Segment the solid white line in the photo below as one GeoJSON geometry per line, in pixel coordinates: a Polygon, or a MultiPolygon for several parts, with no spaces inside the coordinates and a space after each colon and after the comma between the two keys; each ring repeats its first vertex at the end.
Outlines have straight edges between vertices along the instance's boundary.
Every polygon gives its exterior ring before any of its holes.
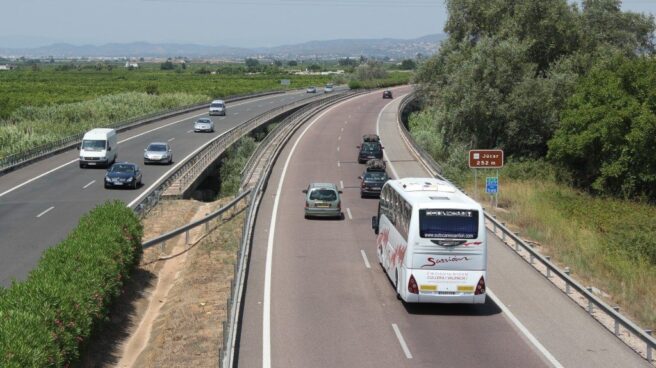
{"type": "Polygon", "coordinates": [[[340,180],[340,183],[341,189],[344,189],[344,185],[342,180],[340,180]]]}
{"type": "Polygon", "coordinates": [[[352,217],[352,216],[350,208],[347,208],[347,213],[350,220],[354,219],[352,217]]]}
{"type": "Polygon", "coordinates": [[[407,359],[412,359],[413,357],[397,325],[393,323],[392,326],[397,338],[399,341],[402,348],[407,359]]]}
{"type": "MultiPolygon", "coordinates": [[[[388,102],[379,113],[376,124],[376,132],[379,137],[380,135],[380,127],[379,127],[382,114],[385,110],[392,102],[388,102]]],[[[388,158],[386,153],[383,149],[384,158],[391,170],[394,178],[398,179],[399,178],[397,173],[392,163],[388,158]]]]}
{"type": "MultiPolygon", "coordinates": [[[[1,193],[0,192],[0,197],[4,196],[9,193],[14,191],[41,178],[58,170],[64,167],[79,161],[79,159],[75,159],[59,166],[51,170],[39,175],[1,193]]],[[[172,122],[141,133],[127,138],[117,142],[120,144],[136,138],[141,136],[178,123],[186,121],[193,118],[206,115],[205,113],[200,113],[202,114],[193,115],[183,119],[172,122]]],[[[278,95],[274,95],[270,96],[266,96],[259,98],[246,100],[242,102],[231,104],[231,106],[239,106],[245,104],[267,99],[278,97],[278,95]]],[[[269,103],[273,104],[274,100],[269,103]]]]}
{"type": "Polygon", "coordinates": [[[54,206],[53,206],[49,208],[37,215],[36,217],[39,218],[49,212],[55,208],[54,206]]]}
{"type": "Polygon", "coordinates": [[[176,139],[174,138],[176,137],[168,139],[168,142],[171,142],[176,139]]]}
{"type": "Polygon", "coordinates": [[[45,176],[66,166],[79,161],[79,159],[75,159],[62,165],[55,168],[26,181],[2,193],[0,193],[0,197],[1,197],[7,194],[28,184],[45,176]]]}
{"type": "Polygon", "coordinates": [[[287,170],[292,157],[300,141],[310,128],[324,116],[330,112],[343,104],[369,95],[365,94],[339,103],[335,105],[323,112],[312,121],[306,127],[297,138],[288,155],[282,170],[277,188],[272,211],[267,247],[265,266],[265,272],[263,304],[263,315],[262,340],[263,344],[262,351],[262,368],[271,368],[271,288],[272,258],[275,235],[276,221],[281,194],[287,170]]]}
{"type": "Polygon", "coordinates": [[[486,292],[487,294],[494,303],[498,305],[503,312],[508,318],[524,335],[544,356],[555,368],[563,368],[559,361],[542,345],[537,338],[533,335],[495,295],[489,287],[486,292]]]}
{"type": "MultiPolygon", "coordinates": [[[[494,303],[498,305],[510,320],[545,357],[554,367],[559,368],[563,367],[558,361],[530,332],[512,313],[495,295],[488,287],[487,293],[494,303]]],[[[386,159],[394,177],[398,179],[398,175],[391,161],[390,162],[384,151],[385,160],[386,159]]],[[[380,136],[379,126],[381,117],[383,112],[391,102],[390,102],[380,111],[377,121],[376,130],[378,135],[380,136]]]]}
{"type": "Polygon", "coordinates": [[[366,268],[370,269],[371,267],[365,252],[364,250],[361,250],[361,254],[363,258],[366,268]]]}
{"type": "Polygon", "coordinates": [[[92,185],[97,181],[95,180],[94,180],[90,182],[83,187],[83,189],[85,189],[92,185]]]}

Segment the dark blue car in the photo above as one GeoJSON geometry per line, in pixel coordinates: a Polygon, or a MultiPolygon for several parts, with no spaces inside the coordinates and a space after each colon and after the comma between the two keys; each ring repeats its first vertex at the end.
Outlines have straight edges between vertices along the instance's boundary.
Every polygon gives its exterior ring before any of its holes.
{"type": "Polygon", "coordinates": [[[107,171],[104,181],[105,188],[116,187],[126,187],[134,189],[138,188],[142,183],[142,173],[137,164],[126,162],[120,162],[118,163],[114,163],[107,171]]]}

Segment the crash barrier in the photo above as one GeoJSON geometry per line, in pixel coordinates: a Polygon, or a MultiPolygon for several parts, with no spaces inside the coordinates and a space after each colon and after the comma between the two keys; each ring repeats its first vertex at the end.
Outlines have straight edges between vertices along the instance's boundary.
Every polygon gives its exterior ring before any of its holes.
{"type": "Polygon", "coordinates": [[[174,198],[181,198],[190,187],[209,166],[218,159],[222,153],[241,137],[263,124],[285,113],[317,100],[328,98],[321,96],[293,102],[261,114],[218,136],[199,148],[195,153],[181,162],[171,171],[169,175],[162,179],[157,186],[133,205],[134,211],[143,218],[163,197],[174,198]]]}
{"type": "MultiPolygon", "coordinates": [[[[0,160],[0,175],[45,158],[79,146],[85,132],[66,137],[53,142],[38,146],[20,153],[8,156],[0,160]]],[[[209,102],[204,103],[189,105],[164,111],[157,112],[110,124],[104,127],[116,129],[119,132],[124,131],[164,119],[209,107],[209,102]]],[[[242,100],[276,94],[284,93],[284,91],[272,91],[260,93],[243,95],[237,95],[226,98],[226,102],[234,102],[242,100]]]]}
{"type": "MultiPolygon", "coordinates": [[[[653,352],[656,347],[656,339],[651,336],[651,331],[640,328],[635,323],[619,312],[619,307],[611,307],[591,292],[592,288],[583,286],[571,277],[569,267],[562,270],[552,263],[549,258],[542,255],[516,233],[507,228],[504,223],[499,222],[496,217],[485,212],[485,217],[491,229],[497,237],[517,253],[521,251],[528,253],[527,261],[536,269],[539,264],[544,271],[539,271],[554,284],[558,279],[565,284],[565,293],[571,298],[582,297],[585,301],[582,305],[591,316],[601,322],[594,314],[600,312],[612,320],[611,324],[601,323],[615,335],[637,352],[649,362],[653,363],[653,352]],[[625,338],[627,334],[640,340],[642,347],[629,344],[625,338]]],[[[408,105],[415,98],[414,94],[408,94],[400,103],[398,113],[398,125],[403,139],[420,163],[435,177],[450,182],[450,181],[442,175],[442,169],[423,148],[418,145],[409,132],[401,119],[402,113],[408,105]]]]}
{"type": "Polygon", "coordinates": [[[364,92],[358,92],[334,97],[309,105],[296,113],[294,117],[281,124],[266,137],[270,140],[261,142],[260,147],[269,146],[273,149],[267,153],[265,149],[254,152],[249,161],[254,161],[266,162],[257,181],[257,183],[252,190],[249,208],[247,212],[242,234],[242,239],[235,267],[235,275],[231,284],[231,291],[227,306],[229,319],[223,322],[223,345],[219,352],[219,365],[224,368],[231,368],[236,365],[235,354],[236,342],[241,315],[241,304],[243,298],[246,274],[256,218],[260,203],[276,160],[287,142],[300,127],[313,116],[330,106],[364,92]]]}

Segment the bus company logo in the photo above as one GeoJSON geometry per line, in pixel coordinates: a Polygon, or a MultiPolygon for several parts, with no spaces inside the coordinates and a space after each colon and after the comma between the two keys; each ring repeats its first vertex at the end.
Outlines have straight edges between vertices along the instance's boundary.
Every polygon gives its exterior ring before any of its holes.
{"type": "Polygon", "coordinates": [[[390,256],[390,261],[392,265],[392,267],[396,267],[397,265],[402,263],[406,253],[407,245],[403,244],[399,244],[395,247],[390,256]]]}
{"type": "Polygon", "coordinates": [[[421,268],[430,267],[432,267],[439,264],[451,263],[456,262],[468,261],[472,258],[465,256],[461,257],[453,256],[454,257],[442,258],[438,258],[428,257],[427,262],[427,263],[421,266],[421,268]]]}
{"type": "Polygon", "coordinates": [[[474,241],[476,242],[469,242],[461,244],[461,246],[466,247],[477,246],[482,244],[482,242],[478,241],[474,241]]]}

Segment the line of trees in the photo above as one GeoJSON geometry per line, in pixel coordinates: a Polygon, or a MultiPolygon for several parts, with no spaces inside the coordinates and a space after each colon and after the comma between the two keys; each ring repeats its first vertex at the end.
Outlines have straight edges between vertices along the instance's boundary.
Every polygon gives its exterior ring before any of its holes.
{"type": "Polygon", "coordinates": [[[634,198],[640,196],[656,201],[656,167],[647,160],[655,142],[656,120],[654,37],[654,16],[621,11],[621,0],[582,0],[580,7],[565,0],[490,0],[483,2],[472,0],[446,0],[449,17],[444,30],[449,34],[439,53],[421,65],[416,78],[424,105],[424,116],[420,126],[431,131],[432,152],[441,159],[448,159],[449,153],[467,148],[503,148],[509,156],[516,158],[548,159],[564,171],[573,184],[594,192],[634,198]]]}

